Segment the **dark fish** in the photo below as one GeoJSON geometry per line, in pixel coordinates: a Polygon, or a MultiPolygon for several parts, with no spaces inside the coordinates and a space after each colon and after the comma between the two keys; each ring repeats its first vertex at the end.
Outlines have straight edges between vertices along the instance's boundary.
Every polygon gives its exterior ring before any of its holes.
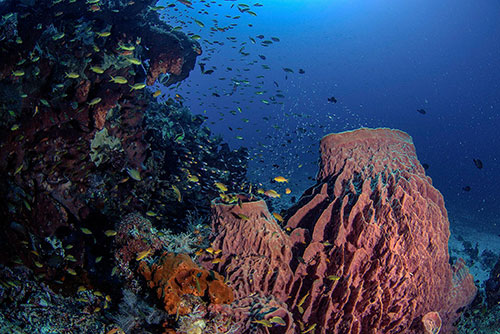
{"type": "Polygon", "coordinates": [[[266,60],[266,57],[263,55],[259,55],[259,56],[262,60],[266,60]]]}
{"type": "Polygon", "coordinates": [[[274,85],[277,87],[279,87],[278,83],[275,81],[274,80],[274,85]]]}
{"type": "Polygon", "coordinates": [[[215,93],[212,93],[213,96],[220,97],[220,94],[213,92],[215,93]]]}
{"type": "Polygon", "coordinates": [[[305,70],[303,69],[299,69],[298,73],[300,74],[304,74],[305,72],[305,70]]]}
{"type": "Polygon", "coordinates": [[[290,68],[283,68],[284,71],[288,73],[293,73],[293,70],[290,68]]]}
{"type": "Polygon", "coordinates": [[[472,189],[471,188],[470,186],[466,186],[461,189],[464,191],[468,192],[472,189]]]}
{"type": "Polygon", "coordinates": [[[475,165],[478,169],[482,169],[483,167],[483,162],[479,159],[473,159],[473,161],[475,165]]]}
{"type": "Polygon", "coordinates": [[[281,40],[277,37],[271,37],[271,40],[275,42],[279,42],[281,40]]]}
{"type": "Polygon", "coordinates": [[[279,168],[281,167],[277,164],[276,164],[271,165],[275,168],[279,168]]]}
{"type": "Polygon", "coordinates": [[[237,84],[233,84],[233,87],[231,93],[225,95],[231,95],[235,93],[233,92],[236,92],[238,86],[237,84]]]}
{"type": "Polygon", "coordinates": [[[417,109],[417,112],[423,115],[427,114],[425,113],[427,112],[423,109],[417,109]]]}
{"type": "Polygon", "coordinates": [[[200,68],[203,73],[205,69],[205,63],[199,63],[200,68]]]}
{"type": "Polygon", "coordinates": [[[213,73],[215,71],[213,70],[206,70],[208,71],[204,71],[203,74],[205,74],[209,75],[213,73]]]}
{"type": "Polygon", "coordinates": [[[422,164],[422,165],[425,170],[427,170],[429,168],[429,164],[425,163],[422,164]]]}
{"type": "Polygon", "coordinates": [[[333,97],[328,98],[328,102],[337,103],[337,99],[336,98],[332,96],[333,97]]]}
{"type": "Polygon", "coordinates": [[[264,37],[264,35],[260,34],[262,35],[257,35],[256,37],[260,39],[263,39],[264,37]]]}

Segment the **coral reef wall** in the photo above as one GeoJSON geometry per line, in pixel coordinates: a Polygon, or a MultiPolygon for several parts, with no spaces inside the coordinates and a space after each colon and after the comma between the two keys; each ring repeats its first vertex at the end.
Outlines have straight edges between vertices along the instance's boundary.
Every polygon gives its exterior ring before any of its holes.
{"type": "Polygon", "coordinates": [[[404,132],[387,129],[360,129],[355,131],[328,135],[321,140],[321,163],[317,184],[305,192],[297,204],[289,210],[286,219],[286,230],[290,235],[284,235],[263,204],[256,202],[229,210],[220,204],[214,204],[214,229],[218,232],[213,244],[223,250],[222,262],[217,265],[219,272],[224,273],[235,288],[237,297],[254,293],[271,294],[278,300],[285,303],[294,318],[287,321],[295,322],[302,331],[315,329],[317,333],[422,333],[424,329],[421,319],[428,312],[438,312],[442,320],[441,333],[451,333],[453,321],[457,319],[459,309],[471,302],[476,292],[473,279],[462,261],[450,267],[447,244],[449,235],[449,224],[442,195],[435,189],[418,161],[411,138],[404,132]]]}
{"type": "Polygon", "coordinates": [[[0,121],[0,171],[3,176],[0,182],[0,219],[2,226],[0,233],[0,263],[23,263],[48,279],[60,278],[76,269],[76,280],[83,272],[110,273],[112,266],[112,238],[104,236],[125,214],[133,212],[147,213],[156,222],[176,232],[185,231],[187,214],[196,208],[199,214],[208,213],[211,199],[219,194],[214,182],[224,182],[229,189],[242,184],[246,171],[246,149],[231,150],[204,125],[205,117],[192,115],[179,101],[158,97],[160,87],[179,83],[189,75],[202,51],[198,42],[160,20],[154,1],[8,1],[0,1],[0,104],[3,115],[0,121]]]}

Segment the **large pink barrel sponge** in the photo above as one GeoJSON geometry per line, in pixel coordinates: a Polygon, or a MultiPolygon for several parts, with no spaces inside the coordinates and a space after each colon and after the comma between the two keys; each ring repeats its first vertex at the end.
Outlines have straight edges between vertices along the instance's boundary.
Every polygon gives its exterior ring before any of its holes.
{"type": "Polygon", "coordinates": [[[476,293],[473,279],[462,261],[450,267],[448,251],[449,223],[442,195],[433,186],[417,158],[411,137],[402,131],[387,129],[364,129],[328,135],[321,140],[321,163],[317,184],[305,192],[299,202],[289,210],[287,226],[294,241],[293,254],[300,261],[292,261],[291,266],[294,275],[287,303],[295,318],[305,324],[316,324],[317,333],[424,333],[423,316],[430,312],[438,312],[442,320],[441,333],[452,333],[452,322],[458,317],[457,310],[471,302],[476,293]]]}

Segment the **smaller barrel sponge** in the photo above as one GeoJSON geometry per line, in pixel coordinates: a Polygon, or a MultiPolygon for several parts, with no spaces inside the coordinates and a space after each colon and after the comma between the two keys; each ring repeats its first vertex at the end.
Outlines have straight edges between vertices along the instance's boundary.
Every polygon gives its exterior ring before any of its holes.
{"type": "Polygon", "coordinates": [[[194,263],[188,255],[184,254],[165,253],[150,266],[144,259],[139,265],[139,273],[142,274],[147,281],[150,288],[155,288],[158,297],[163,303],[165,310],[170,314],[186,315],[191,312],[191,304],[190,299],[195,296],[214,304],[230,304],[234,299],[233,292],[231,288],[225,284],[222,276],[214,271],[201,269],[194,263]]]}

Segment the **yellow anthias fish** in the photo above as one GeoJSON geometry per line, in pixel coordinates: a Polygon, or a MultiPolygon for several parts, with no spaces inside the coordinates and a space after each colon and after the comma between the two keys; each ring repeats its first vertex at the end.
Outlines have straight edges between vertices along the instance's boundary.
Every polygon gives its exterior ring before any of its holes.
{"type": "Polygon", "coordinates": [[[222,192],[224,192],[228,191],[228,188],[223,183],[219,182],[215,182],[215,186],[222,192]]]}
{"type": "Polygon", "coordinates": [[[119,44],[118,50],[132,51],[135,50],[135,46],[131,45],[129,46],[121,44],[119,44]]]}
{"type": "Polygon", "coordinates": [[[137,181],[141,181],[142,179],[139,171],[135,169],[128,168],[127,171],[127,172],[131,178],[137,181]]]}
{"type": "Polygon", "coordinates": [[[107,37],[111,35],[111,32],[107,31],[102,31],[104,32],[96,32],[96,36],[97,35],[100,37],[107,37]]]}
{"type": "Polygon", "coordinates": [[[188,175],[187,180],[188,178],[188,181],[197,183],[198,181],[199,183],[199,178],[195,175],[188,175]]]}
{"type": "Polygon", "coordinates": [[[23,168],[24,166],[23,162],[18,168],[17,167],[13,175],[17,175],[23,168]]]}
{"type": "Polygon", "coordinates": [[[238,196],[234,195],[227,195],[224,193],[220,193],[221,200],[225,203],[228,204],[230,204],[238,202],[238,196]]]}
{"type": "Polygon", "coordinates": [[[291,193],[292,192],[290,188],[286,188],[285,190],[285,194],[287,194],[287,195],[291,193]]]}
{"type": "Polygon", "coordinates": [[[273,326],[271,322],[267,320],[263,319],[261,320],[255,320],[251,322],[255,323],[260,324],[266,327],[271,327],[273,326]]]}
{"type": "Polygon", "coordinates": [[[116,231],[112,230],[107,230],[103,233],[108,237],[111,237],[116,235],[117,233],[116,231]]]}
{"type": "Polygon", "coordinates": [[[17,71],[12,71],[12,75],[16,77],[21,77],[25,75],[25,72],[22,70],[15,70],[17,71]]]}
{"type": "Polygon", "coordinates": [[[71,268],[67,268],[66,271],[67,272],[71,275],[76,276],[77,274],[75,270],[71,268]]]}
{"type": "Polygon", "coordinates": [[[284,182],[288,183],[288,179],[287,179],[282,176],[278,176],[274,178],[274,182],[275,181],[279,183],[283,183],[284,182]]]}
{"type": "Polygon", "coordinates": [[[151,248],[145,251],[140,252],[137,254],[136,261],[139,261],[145,258],[151,254],[152,252],[151,248]]]}
{"type": "Polygon", "coordinates": [[[158,90],[154,92],[153,95],[154,98],[158,97],[161,93],[161,90],[158,90]]]}
{"type": "Polygon", "coordinates": [[[283,320],[284,319],[278,316],[274,316],[270,319],[268,320],[272,323],[273,323],[277,324],[281,326],[285,326],[286,324],[287,323],[283,320]]]}
{"type": "Polygon", "coordinates": [[[305,301],[309,295],[309,292],[307,293],[301,298],[297,304],[298,307],[302,306],[305,301]]]}
{"type": "Polygon", "coordinates": [[[250,219],[248,216],[241,213],[240,213],[236,215],[239,219],[246,221],[250,219]]]}
{"type": "Polygon", "coordinates": [[[272,213],[272,214],[274,217],[278,222],[282,222],[284,221],[283,217],[279,214],[275,212],[272,213]]]}
{"type": "Polygon", "coordinates": [[[93,106],[97,104],[103,100],[99,97],[97,97],[93,99],[89,102],[88,103],[89,106],[93,106]]]}
{"type": "Polygon", "coordinates": [[[141,65],[142,63],[139,59],[135,58],[126,58],[126,60],[132,64],[137,65],[141,65]]]}
{"type": "Polygon", "coordinates": [[[71,73],[65,73],[66,77],[68,78],[75,79],[80,77],[80,75],[79,74],[74,72],[69,72],[71,73]]]}
{"type": "Polygon", "coordinates": [[[52,37],[53,40],[55,41],[61,39],[65,36],[65,33],[63,32],[58,34],[57,34],[52,37]]]}
{"type": "Polygon", "coordinates": [[[178,201],[180,202],[182,201],[182,197],[179,188],[174,185],[171,186],[173,190],[176,195],[178,201]]]}
{"type": "Polygon", "coordinates": [[[143,89],[146,87],[146,84],[142,83],[138,83],[133,85],[128,85],[132,88],[131,89],[130,91],[143,89]]]}
{"type": "Polygon", "coordinates": [[[114,76],[116,77],[110,76],[111,77],[110,82],[116,83],[119,84],[127,84],[128,82],[128,81],[125,77],[121,76],[114,76]]]}
{"type": "Polygon", "coordinates": [[[93,234],[92,233],[92,231],[90,229],[83,227],[82,226],[81,230],[84,234],[89,235],[93,234]]]}
{"type": "Polygon", "coordinates": [[[90,70],[98,74],[100,74],[104,73],[104,70],[100,67],[96,66],[92,66],[91,68],[90,66],[90,70]]]}
{"type": "Polygon", "coordinates": [[[315,328],[317,324],[316,323],[312,325],[308,328],[308,329],[302,332],[302,334],[305,334],[311,332],[315,328]]]}
{"type": "Polygon", "coordinates": [[[266,191],[265,190],[264,194],[269,197],[274,198],[279,198],[282,196],[274,190],[271,189],[266,191]]]}

